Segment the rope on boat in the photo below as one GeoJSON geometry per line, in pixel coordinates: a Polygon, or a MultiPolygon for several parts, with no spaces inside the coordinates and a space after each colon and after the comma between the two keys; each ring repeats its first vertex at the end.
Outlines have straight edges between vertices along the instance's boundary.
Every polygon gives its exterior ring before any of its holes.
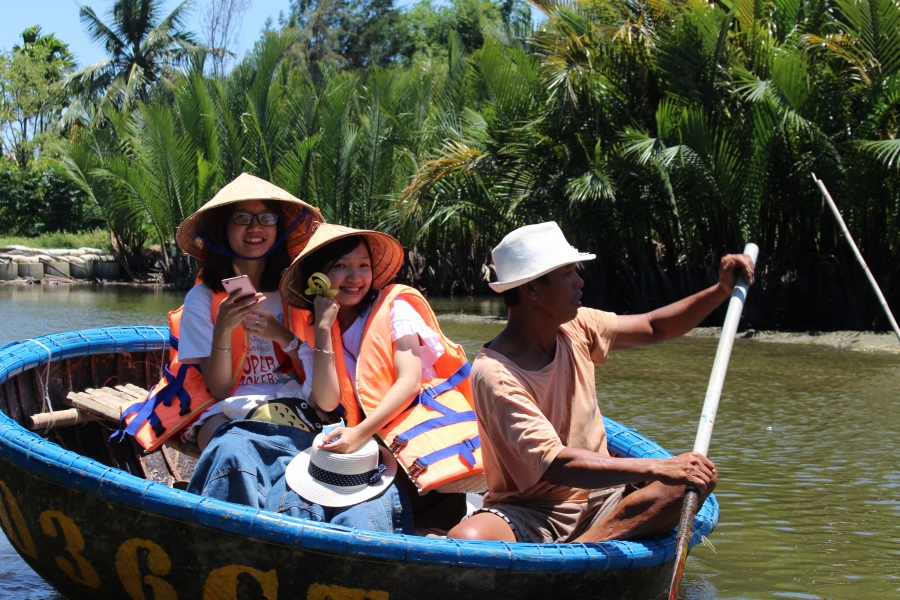
{"type": "MultiPolygon", "coordinates": [[[[165,366],[167,362],[166,357],[166,347],[169,341],[167,336],[162,333],[154,326],[151,328],[162,338],[163,342],[163,346],[161,350],[161,358],[159,362],[159,379],[162,380],[164,376],[164,372],[165,366]]],[[[148,387],[152,388],[151,382],[147,382],[148,387]]]]}
{"type": "Polygon", "coordinates": [[[50,366],[52,358],[52,352],[48,347],[38,340],[33,338],[27,341],[33,342],[45,349],[48,355],[44,370],[43,379],[39,376],[36,378],[39,384],[42,401],[42,413],[49,412],[51,419],[44,431],[45,434],[51,429],[55,427],[56,421],[56,416],[52,407],[49,395],[49,384],[50,366]]]}

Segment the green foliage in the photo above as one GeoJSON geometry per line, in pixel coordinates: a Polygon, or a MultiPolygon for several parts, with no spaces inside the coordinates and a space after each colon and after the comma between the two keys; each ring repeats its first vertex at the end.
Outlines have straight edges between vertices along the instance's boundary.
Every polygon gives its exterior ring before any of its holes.
{"type": "Polygon", "coordinates": [[[0,53],[0,156],[8,153],[21,169],[26,169],[31,161],[35,159],[44,145],[56,136],[56,125],[68,100],[60,82],[73,66],[72,56],[67,46],[51,34],[41,36],[39,25],[25,30],[22,34],[23,45],[15,45],[10,53],[0,53]]]}
{"type": "Polygon", "coordinates": [[[164,17],[162,0],[115,0],[109,11],[109,23],[102,21],[90,6],[81,6],[79,10],[81,21],[90,37],[105,48],[110,57],[78,69],[67,80],[67,88],[80,96],[83,103],[97,98],[127,107],[137,98],[147,99],[156,83],[165,78],[173,78],[178,66],[185,64],[192,58],[202,57],[206,49],[196,45],[193,34],[184,29],[190,10],[190,0],[185,0],[164,17]]]}
{"type": "Polygon", "coordinates": [[[76,232],[95,228],[101,224],[82,191],[67,178],[58,174],[44,162],[33,163],[27,169],[22,170],[4,161],[0,161],[0,234],[36,236],[49,232],[76,232]]]}
{"type": "Polygon", "coordinates": [[[292,0],[287,15],[281,18],[281,26],[297,35],[298,39],[292,47],[290,53],[294,61],[304,67],[316,62],[353,69],[386,65],[397,58],[402,44],[402,31],[398,26],[402,12],[396,8],[393,0],[292,0]]]}
{"type": "Polygon", "coordinates": [[[0,235],[0,248],[12,245],[19,245],[34,248],[52,249],[59,248],[92,248],[101,250],[105,255],[112,252],[109,233],[105,228],[98,228],[93,230],[75,233],[59,232],[43,234],[36,237],[5,235],[0,235]]]}
{"type": "Polygon", "coordinates": [[[465,48],[474,49],[481,47],[487,36],[505,26],[522,34],[531,32],[531,13],[525,0],[505,0],[501,3],[490,0],[451,0],[447,2],[432,0],[421,0],[402,14],[398,27],[402,32],[400,52],[408,61],[431,57],[442,59],[447,57],[449,37],[453,31],[465,48]]]}

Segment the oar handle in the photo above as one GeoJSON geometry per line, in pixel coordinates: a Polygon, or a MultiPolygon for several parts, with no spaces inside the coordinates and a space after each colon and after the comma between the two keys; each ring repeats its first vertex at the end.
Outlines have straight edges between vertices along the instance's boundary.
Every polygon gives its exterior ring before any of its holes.
{"type": "MultiPolygon", "coordinates": [[[[745,301],[747,297],[749,287],[742,274],[739,274],[728,307],[715,357],[703,407],[693,450],[702,454],[707,455],[723,386],[735,337],[745,301]]],[[[760,250],[756,244],[747,243],[743,253],[749,255],[755,264],[760,250]]]]}

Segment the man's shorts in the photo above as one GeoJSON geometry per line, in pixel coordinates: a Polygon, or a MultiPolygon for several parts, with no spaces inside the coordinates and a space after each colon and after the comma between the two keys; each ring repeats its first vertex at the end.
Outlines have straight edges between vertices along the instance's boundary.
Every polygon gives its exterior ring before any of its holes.
{"type": "Polygon", "coordinates": [[[470,515],[486,512],[494,514],[504,519],[510,526],[518,542],[535,543],[565,543],[576,539],[612,513],[623,497],[624,486],[593,492],[589,498],[588,502],[529,505],[502,504],[480,509],[470,515]]]}

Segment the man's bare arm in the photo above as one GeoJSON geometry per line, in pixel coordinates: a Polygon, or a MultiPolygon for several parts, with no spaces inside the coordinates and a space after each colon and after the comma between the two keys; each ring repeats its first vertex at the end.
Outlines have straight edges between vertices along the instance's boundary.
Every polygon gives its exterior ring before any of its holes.
{"type": "Polygon", "coordinates": [[[621,485],[650,481],[658,481],[667,485],[693,485],[704,494],[708,485],[716,481],[716,468],[712,461],[701,454],[693,452],[666,459],[649,459],[615,458],[584,450],[569,448],[564,448],[544,473],[544,479],[552,484],[589,489],[599,489],[621,485]]]}
{"type": "Polygon", "coordinates": [[[736,283],[738,273],[742,274],[751,285],[754,279],[753,263],[749,256],[741,254],[724,256],[720,262],[719,283],[693,295],[650,312],[638,315],[619,315],[618,320],[618,332],[611,350],[619,350],[662,342],[684,335],[696,326],[725,300],[730,297],[736,283]]]}

